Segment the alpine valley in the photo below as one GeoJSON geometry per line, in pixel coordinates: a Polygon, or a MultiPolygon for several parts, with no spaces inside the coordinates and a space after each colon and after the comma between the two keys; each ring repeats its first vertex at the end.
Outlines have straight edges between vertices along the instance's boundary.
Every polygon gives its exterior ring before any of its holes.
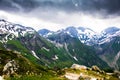
{"type": "MultiPolygon", "coordinates": [[[[98,66],[101,69],[103,69],[107,71],[110,70],[120,70],[120,29],[115,27],[111,27],[107,29],[106,29],[99,34],[88,28],[80,27],[77,28],[72,26],[55,32],[46,29],[42,29],[37,32],[37,31],[30,27],[26,27],[22,25],[9,22],[5,20],[1,19],[0,22],[0,70],[1,74],[7,74],[14,73],[14,75],[18,77],[16,79],[14,77],[14,80],[19,80],[18,78],[21,80],[23,80],[23,77],[16,75],[18,74],[22,75],[29,74],[30,78],[32,79],[27,79],[28,77],[29,76],[25,77],[24,75],[24,80],[62,80],[66,80],[66,78],[62,76],[58,75],[63,75],[70,69],[66,69],[68,68],[74,64],[84,65],[88,67],[92,67],[94,65],[98,66]],[[14,67],[12,72],[6,71],[5,70],[5,64],[10,64],[8,63],[13,64],[18,66],[14,67]],[[15,73],[14,69],[17,70],[15,69],[19,70],[15,73]],[[37,78],[32,78],[34,75],[37,78]],[[38,74],[41,76],[36,76],[38,74]]],[[[100,70],[99,69],[100,75],[102,75],[100,70]]],[[[95,73],[91,71],[91,73],[89,74],[95,73]]],[[[93,69],[94,71],[96,68],[96,66],[94,70],[94,66],[93,69]]],[[[87,69],[88,71],[89,73],[89,69],[87,69]]]]}

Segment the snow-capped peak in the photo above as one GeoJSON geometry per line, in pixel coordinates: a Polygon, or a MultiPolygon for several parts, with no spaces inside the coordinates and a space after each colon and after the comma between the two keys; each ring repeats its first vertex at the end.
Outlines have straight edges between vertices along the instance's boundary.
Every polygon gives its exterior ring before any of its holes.
{"type": "Polygon", "coordinates": [[[49,32],[44,35],[44,37],[47,37],[51,35],[56,34],[54,35],[66,34],[72,37],[78,38],[82,43],[89,45],[100,44],[98,45],[103,44],[107,42],[109,42],[114,38],[112,37],[119,36],[120,34],[120,28],[112,27],[110,27],[106,29],[100,33],[98,33],[89,28],[81,27],[75,28],[77,27],[71,26],[69,27],[68,27],[65,29],[60,30],[56,32],[51,32],[53,33],[49,32]],[[52,34],[49,34],[50,33],[52,34]]]}
{"type": "Polygon", "coordinates": [[[64,33],[66,33],[72,37],[78,38],[81,42],[89,45],[91,45],[90,41],[91,43],[91,40],[96,39],[93,37],[96,37],[96,32],[95,32],[92,30],[88,28],[80,27],[77,28],[72,26],[67,28],[64,30],[64,33]],[[88,43],[89,43],[90,44],[88,44],[88,43]]]}
{"type": "Polygon", "coordinates": [[[120,28],[114,27],[110,27],[106,29],[101,32],[99,39],[99,44],[102,44],[110,42],[112,40],[113,40],[114,37],[119,36],[120,36],[120,28]]]}
{"type": "Polygon", "coordinates": [[[48,36],[53,34],[54,32],[47,29],[42,29],[38,31],[39,34],[44,37],[48,37],[48,36]]]}
{"type": "Polygon", "coordinates": [[[0,19],[0,35],[2,36],[3,35],[7,35],[1,38],[4,39],[5,38],[7,39],[3,40],[0,39],[2,41],[7,41],[8,39],[7,38],[11,35],[15,36],[11,38],[22,36],[24,36],[28,33],[32,34],[33,33],[36,31],[34,29],[30,27],[26,27],[21,25],[12,23],[4,20],[2,19],[0,19]]]}

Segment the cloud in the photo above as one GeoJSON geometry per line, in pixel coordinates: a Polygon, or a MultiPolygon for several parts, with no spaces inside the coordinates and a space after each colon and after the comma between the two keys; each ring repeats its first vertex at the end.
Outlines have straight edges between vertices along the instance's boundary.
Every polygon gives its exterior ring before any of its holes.
{"type": "MultiPolygon", "coordinates": [[[[119,20],[120,22],[120,0],[0,0],[0,11],[2,11],[6,12],[0,16],[2,18],[8,19],[8,21],[11,21],[15,23],[19,23],[26,26],[32,26],[37,30],[43,28],[47,28],[51,30],[53,29],[56,30],[70,26],[74,26],[78,27],[79,26],[88,27],[94,29],[95,31],[100,31],[107,27],[111,26],[115,26],[120,27],[119,20]],[[98,29],[99,27],[99,30],[98,29]]],[[[0,12],[1,13],[3,12],[0,12]]]]}
{"type": "Polygon", "coordinates": [[[64,11],[69,13],[72,12],[70,13],[79,12],[83,12],[88,14],[92,13],[93,14],[99,13],[101,14],[102,12],[103,16],[112,15],[119,15],[120,11],[120,0],[0,0],[0,9],[1,9],[12,11],[16,10],[17,11],[21,10],[26,12],[30,12],[36,9],[38,9],[38,12],[44,10],[44,9],[47,10],[59,10],[64,11]]]}
{"type": "Polygon", "coordinates": [[[7,12],[3,11],[0,11],[0,18],[3,19],[4,19],[13,23],[20,24],[24,26],[32,27],[36,30],[43,29],[43,28],[47,28],[47,29],[55,31],[62,28],[62,26],[65,27],[61,24],[54,23],[48,20],[48,21],[41,19],[33,17],[24,16],[20,16],[15,14],[11,14],[7,12]]]}
{"type": "Polygon", "coordinates": [[[80,27],[78,26],[86,27],[90,28],[97,32],[99,32],[108,27],[117,26],[115,27],[120,27],[119,20],[120,22],[120,17],[111,18],[107,19],[102,19],[96,18],[90,15],[87,15],[79,13],[80,14],[76,13],[68,14],[64,12],[61,12],[61,10],[58,14],[57,13],[58,17],[53,17],[53,19],[45,20],[41,18],[32,17],[26,16],[20,16],[16,14],[12,14],[2,11],[0,11],[0,17],[5,19],[9,21],[14,23],[18,23],[22,25],[32,27],[37,30],[45,28],[50,30],[55,31],[60,29],[63,28],[63,29],[69,26],[71,26],[80,27]]]}

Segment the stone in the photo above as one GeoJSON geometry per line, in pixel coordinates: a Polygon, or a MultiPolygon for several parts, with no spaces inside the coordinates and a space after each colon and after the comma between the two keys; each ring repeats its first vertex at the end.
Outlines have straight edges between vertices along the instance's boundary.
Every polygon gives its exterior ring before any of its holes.
{"type": "Polygon", "coordinates": [[[3,71],[3,75],[8,75],[9,76],[15,74],[15,73],[18,69],[18,67],[19,67],[15,61],[16,60],[12,60],[10,61],[4,66],[3,71]]]}
{"type": "Polygon", "coordinates": [[[102,72],[99,68],[98,66],[92,66],[92,70],[95,71],[102,72]]]}
{"type": "Polygon", "coordinates": [[[70,67],[75,69],[86,70],[87,68],[87,67],[83,65],[74,64],[70,67]]]}

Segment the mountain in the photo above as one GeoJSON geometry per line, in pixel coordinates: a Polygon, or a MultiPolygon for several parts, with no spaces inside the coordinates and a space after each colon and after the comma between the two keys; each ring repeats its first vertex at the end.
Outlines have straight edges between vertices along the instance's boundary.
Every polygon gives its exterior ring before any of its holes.
{"type": "MultiPolygon", "coordinates": [[[[0,51],[1,55],[0,56],[0,60],[3,62],[0,62],[0,70],[4,72],[5,74],[5,69],[4,71],[3,67],[10,63],[14,63],[18,65],[19,65],[19,74],[22,69],[24,71],[20,73],[22,74],[32,74],[41,73],[43,75],[35,78],[43,79],[40,77],[44,76],[43,80],[44,80],[45,77],[55,79],[59,79],[57,78],[53,78],[54,75],[54,77],[59,76],[55,74],[61,74],[65,72],[60,69],[61,68],[69,67],[73,64],[79,64],[84,65],[90,67],[94,65],[96,65],[101,68],[104,69],[108,70],[112,68],[116,69],[118,70],[120,66],[120,57],[119,59],[120,54],[119,49],[120,51],[119,40],[120,42],[119,32],[119,28],[112,27],[115,29],[109,29],[102,32],[102,34],[97,35],[94,31],[88,28],[78,27],[80,28],[71,27],[65,28],[67,29],[56,31],[58,32],[54,32],[44,29],[39,31],[39,33],[32,28],[30,27],[26,27],[19,24],[15,24],[4,20],[0,20],[0,51]],[[108,38],[112,38],[109,42],[105,42],[102,44],[99,43],[100,40],[106,39],[108,38]],[[46,35],[48,36],[43,36],[46,35]],[[110,37],[107,36],[109,35],[110,37]],[[53,69],[55,70],[50,70],[53,69]]],[[[4,74],[2,73],[0,73],[0,74],[4,74]]],[[[15,69],[17,68],[16,66],[15,69]]]]}
{"type": "Polygon", "coordinates": [[[96,53],[100,56],[100,58],[106,62],[109,66],[117,70],[119,70],[120,68],[120,63],[119,65],[120,61],[120,52],[119,54],[120,48],[120,42],[119,44],[120,40],[120,28],[114,27],[110,27],[102,31],[100,35],[99,34],[98,42],[95,46],[94,44],[94,48],[96,49],[96,53]]]}
{"type": "MultiPolygon", "coordinates": [[[[100,33],[99,34],[88,28],[80,27],[77,28],[73,27],[68,27],[68,28],[61,30],[58,31],[53,33],[50,35],[44,38],[50,39],[48,40],[53,41],[56,43],[64,44],[63,43],[64,41],[68,42],[69,41],[67,36],[65,35],[69,35],[69,37],[79,39],[79,41],[85,45],[87,45],[93,49],[94,49],[97,56],[98,56],[104,61],[111,67],[115,69],[119,70],[120,64],[119,65],[120,60],[119,62],[120,59],[119,54],[120,46],[119,48],[120,39],[119,41],[120,35],[120,28],[114,27],[110,27],[104,30],[100,33]]],[[[76,41],[77,42],[72,42],[72,41],[69,43],[79,43],[76,41]]],[[[80,44],[79,47],[80,49],[80,44]]],[[[75,45],[74,48],[76,47],[75,45]]]]}
{"type": "Polygon", "coordinates": [[[59,33],[63,33],[67,34],[72,37],[78,38],[83,44],[90,45],[90,46],[93,45],[98,44],[102,44],[110,41],[113,37],[118,36],[119,36],[120,32],[120,28],[114,27],[110,27],[104,30],[100,33],[98,33],[94,31],[89,28],[79,27],[78,28],[71,26],[72,27],[68,27],[65,29],[54,32],[50,31],[46,29],[39,30],[39,31],[43,31],[46,33],[43,34],[42,32],[38,32],[40,35],[46,38],[49,38],[49,36],[56,34],[60,35],[59,34],[59,33]]]}
{"type": "Polygon", "coordinates": [[[101,32],[104,33],[109,34],[113,34],[120,30],[120,28],[114,27],[110,27],[101,32]]]}
{"type": "MultiPolygon", "coordinates": [[[[51,35],[62,33],[68,34],[68,35],[72,37],[77,38],[83,43],[88,45],[92,45],[97,42],[97,33],[92,30],[88,28],[80,27],[76,28],[76,27],[71,26],[67,28],[66,29],[60,30],[56,32],[51,32],[51,34],[43,34],[42,36],[47,38],[48,37],[51,35]]],[[[37,32],[41,35],[43,33],[39,32],[37,32]]],[[[43,28],[43,30],[44,30],[44,29],[43,28]]],[[[40,31],[41,31],[41,30],[40,29],[40,31]]],[[[47,33],[47,32],[46,31],[46,33],[47,33]]]]}
{"type": "MultiPolygon", "coordinates": [[[[16,73],[23,74],[24,74],[28,71],[32,72],[39,73],[42,71],[44,72],[45,68],[39,65],[37,65],[33,63],[26,58],[20,54],[19,53],[19,52],[12,51],[8,50],[10,51],[6,50],[0,50],[0,63],[3,63],[1,64],[0,65],[0,75],[3,74],[3,70],[4,72],[3,67],[5,68],[4,66],[8,63],[13,61],[16,69],[16,73]]],[[[6,67],[6,68],[9,67],[10,66],[9,63],[6,67]]],[[[14,72],[14,69],[13,70],[14,72]]]]}
{"type": "Polygon", "coordinates": [[[115,37],[120,35],[120,28],[114,27],[110,27],[106,29],[101,32],[98,42],[99,44],[103,44],[109,42],[115,37]]]}
{"type": "Polygon", "coordinates": [[[101,45],[100,46],[102,50],[98,50],[99,54],[99,55],[101,58],[102,59],[107,63],[108,63],[108,65],[118,70],[120,69],[120,63],[119,65],[120,61],[120,45],[119,40],[120,42],[120,37],[118,36],[119,37],[114,37],[114,39],[113,39],[109,42],[105,43],[101,45]]]}
{"type": "Polygon", "coordinates": [[[51,31],[46,29],[42,29],[38,31],[38,32],[41,36],[46,37],[54,33],[52,32],[54,31],[51,31]]]}
{"type": "Polygon", "coordinates": [[[37,64],[39,64],[51,67],[56,65],[57,67],[57,63],[60,67],[70,66],[73,62],[69,57],[70,56],[64,56],[65,50],[64,50],[61,48],[58,49],[57,47],[42,37],[40,36],[39,35],[34,29],[30,27],[26,27],[18,24],[14,24],[10,22],[4,20],[0,20],[0,32],[1,30],[0,37],[0,43],[1,47],[0,48],[3,49],[11,50],[19,52],[30,60],[36,63],[37,64]],[[61,66],[60,63],[67,63],[61,66]],[[64,57],[61,57],[61,53],[62,55],[64,57]],[[63,59],[64,58],[66,59],[63,59]],[[57,60],[58,59],[60,60],[57,60]]]}
{"type": "Polygon", "coordinates": [[[98,56],[97,54],[96,56],[95,49],[94,51],[93,47],[85,45],[83,43],[82,44],[78,38],[75,38],[70,36],[66,33],[67,34],[63,33],[58,33],[60,34],[55,34],[51,36],[48,37],[48,39],[58,46],[63,47],[67,52],[67,54],[79,64],[88,65],[86,66],[91,66],[95,64],[102,68],[102,67],[106,66],[107,69],[107,64],[102,61],[101,60],[98,56]],[[97,60],[97,64],[96,62],[97,60]]]}
{"type": "Polygon", "coordinates": [[[113,80],[118,80],[119,78],[119,73],[111,73],[110,75],[105,72],[97,67],[98,66],[87,67],[83,65],[73,64],[71,68],[60,69],[56,67],[57,68],[51,69],[44,66],[38,65],[37,65],[29,60],[25,57],[20,54],[19,52],[3,50],[0,50],[0,63],[3,63],[1,64],[0,65],[0,79],[2,80],[6,79],[4,80],[47,80],[45,79],[50,80],[66,80],[71,79],[69,80],[73,79],[72,80],[77,78],[82,79],[104,79],[102,78],[113,80]],[[97,73],[99,74],[96,74],[97,73]]]}
{"type": "MultiPolygon", "coordinates": [[[[44,38],[37,33],[34,29],[30,27],[26,27],[21,25],[12,23],[4,20],[0,20],[0,32],[1,30],[0,37],[0,48],[3,49],[12,50],[18,52],[27,58],[31,61],[37,64],[49,67],[55,67],[55,66],[63,68],[64,67],[68,67],[72,65],[74,63],[82,64],[88,66],[97,65],[102,68],[108,67],[108,65],[96,55],[94,49],[93,51],[92,47],[87,46],[81,43],[79,39],[75,37],[71,37],[68,33],[65,34],[60,31],[57,32],[53,37],[49,37],[49,40],[44,38]],[[59,34],[60,36],[57,35],[59,34]],[[51,42],[50,40],[51,38],[51,42]],[[97,64],[96,62],[97,60],[97,64]]],[[[48,32],[50,31],[44,30],[48,32]]],[[[43,33],[47,33],[45,32],[43,31],[43,33]]]]}
{"type": "Polygon", "coordinates": [[[60,76],[64,74],[64,71],[63,71],[59,69],[56,71],[53,69],[48,68],[44,66],[39,65],[32,62],[28,59],[19,53],[19,52],[7,50],[0,50],[0,80],[47,80],[45,79],[50,80],[65,80],[65,78],[60,76]]]}

